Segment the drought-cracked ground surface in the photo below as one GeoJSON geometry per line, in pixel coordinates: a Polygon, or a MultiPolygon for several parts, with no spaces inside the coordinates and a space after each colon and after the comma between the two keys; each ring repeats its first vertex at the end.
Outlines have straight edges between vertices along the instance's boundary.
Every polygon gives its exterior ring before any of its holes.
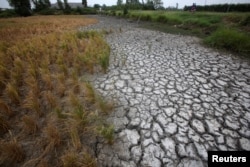
{"type": "Polygon", "coordinates": [[[100,166],[132,167],[139,166],[143,167],[178,166],[198,167],[207,166],[207,150],[250,150],[250,66],[248,62],[225,53],[219,53],[214,50],[206,48],[199,44],[199,38],[170,34],[138,28],[137,24],[111,17],[94,16],[100,20],[99,24],[87,27],[91,29],[107,30],[113,32],[107,36],[107,40],[111,47],[111,55],[110,66],[107,74],[98,76],[94,79],[94,84],[104,97],[111,97],[117,101],[117,106],[109,119],[115,126],[115,141],[112,146],[101,142],[97,143],[97,155],[100,166]]]}

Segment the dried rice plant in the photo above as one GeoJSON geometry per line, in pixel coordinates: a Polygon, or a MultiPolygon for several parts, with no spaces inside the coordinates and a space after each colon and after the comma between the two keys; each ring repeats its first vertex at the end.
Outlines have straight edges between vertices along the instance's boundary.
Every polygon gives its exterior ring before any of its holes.
{"type": "Polygon", "coordinates": [[[14,163],[23,161],[25,157],[25,154],[22,148],[15,138],[11,137],[13,138],[11,140],[6,142],[0,141],[0,162],[6,165],[8,164],[9,165],[14,163]]]}
{"type": "Polygon", "coordinates": [[[22,117],[23,124],[24,126],[23,128],[25,132],[30,133],[32,134],[37,132],[38,130],[38,125],[35,118],[31,116],[26,115],[22,117]]]}

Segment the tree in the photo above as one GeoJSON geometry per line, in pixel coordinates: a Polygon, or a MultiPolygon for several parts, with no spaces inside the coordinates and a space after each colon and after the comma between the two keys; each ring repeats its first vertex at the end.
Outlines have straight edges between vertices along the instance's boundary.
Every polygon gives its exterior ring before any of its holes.
{"type": "Polygon", "coordinates": [[[85,8],[87,7],[87,0],[82,0],[82,3],[85,8]]]}
{"type": "Polygon", "coordinates": [[[69,4],[68,5],[68,0],[64,0],[64,8],[65,12],[70,12],[71,8],[69,4]]]}
{"type": "Polygon", "coordinates": [[[50,8],[51,5],[50,0],[32,0],[32,4],[33,3],[35,7],[35,11],[39,11],[50,8]]]}
{"type": "Polygon", "coordinates": [[[32,14],[31,11],[31,5],[30,0],[8,0],[10,6],[14,7],[16,13],[20,15],[21,16],[30,16],[32,14]]]}
{"type": "Polygon", "coordinates": [[[51,6],[51,4],[50,0],[44,0],[44,3],[49,6],[51,6]]]}
{"type": "Polygon", "coordinates": [[[151,0],[147,0],[147,2],[144,8],[148,10],[154,10],[155,9],[154,6],[154,2],[151,0]]]}
{"type": "Polygon", "coordinates": [[[104,10],[107,8],[106,4],[103,4],[102,7],[103,11],[104,10]]]}
{"type": "Polygon", "coordinates": [[[126,0],[126,4],[129,9],[141,9],[142,7],[142,6],[139,0],[126,0]]]}
{"type": "Polygon", "coordinates": [[[147,0],[146,7],[147,5],[147,9],[148,8],[158,9],[163,8],[163,2],[160,0],[147,0]]]}
{"type": "Polygon", "coordinates": [[[121,6],[123,2],[123,0],[117,0],[117,6],[121,6]]]}
{"type": "Polygon", "coordinates": [[[129,4],[139,4],[139,0],[127,0],[126,3],[129,4]]]}
{"type": "Polygon", "coordinates": [[[60,10],[64,10],[64,6],[61,0],[57,0],[57,3],[60,10]]]}
{"type": "Polygon", "coordinates": [[[153,0],[155,10],[156,9],[158,9],[163,7],[163,2],[160,0],[153,0]]]}
{"type": "Polygon", "coordinates": [[[99,9],[101,6],[102,5],[96,4],[95,3],[93,7],[96,9],[99,9]]]}

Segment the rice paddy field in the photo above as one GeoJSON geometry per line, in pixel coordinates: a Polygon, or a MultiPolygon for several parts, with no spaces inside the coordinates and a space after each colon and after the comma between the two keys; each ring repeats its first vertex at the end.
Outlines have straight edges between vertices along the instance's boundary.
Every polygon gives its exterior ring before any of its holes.
{"type": "Polygon", "coordinates": [[[108,143],[112,143],[113,137],[113,127],[103,120],[104,116],[112,110],[113,102],[109,102],[100,97],[95,91],[91,84],[84,78],[84,74],[92,74],[96,72],[105,72],[108,66],[110,48],[103,39],[103,34],[92,31],[84,32],[77,31],[79,27],[97,23],[97,20],[85,18],[82,16],[31,16],[33,17],[0,19],[0,166],[21,166],[25,167],[32,166],[39,166],[43,167],[54,166],[74,167],[81,166],[96,166],[96,162],[94,156],[93,144],[97,137],[104,138],[108,143]]]}

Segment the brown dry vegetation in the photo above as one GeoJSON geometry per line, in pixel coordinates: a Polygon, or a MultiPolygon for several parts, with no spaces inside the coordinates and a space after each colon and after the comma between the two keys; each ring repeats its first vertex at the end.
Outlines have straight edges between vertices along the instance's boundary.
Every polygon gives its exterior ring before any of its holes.
{"type": "Polygon", "coordinates": [[[93,19],[85,18],[83,20],[82,16],[35,16],[31,17],[13,18],[1,19],[0,22],[0,27],[1,41],[14,41],[21,40],[40,35],[45,35],[51,33],[56,32],[75,31],[78,27],[96,23],[97,21],[93,19]]]}
{"type": "Polygon", "coordinates": [[[88,19],[81,16],[34,16],[36,17],[0,19],[0,34],[1,38],[0,45],[0,166],[41,166],[45,167],[52,166],[63,166],[67,167],[86,166],[91,167],[97,165],[94,156],[93,145],[97,136],[106,138],[108,143],[112,143],[113,137],[113,127],[107,124],[102,117],[112,110],[112,103],[106,101],[97,95],[91,84],[79,78],[86,73],[93,73],[99,71],[105,72],[108,65],[109,51],[109,47],[103,39],[101,34],[92,31],[88,32],[81,32],[77,31],[77,27],[96,23],[96,20],[88,19]]]}

